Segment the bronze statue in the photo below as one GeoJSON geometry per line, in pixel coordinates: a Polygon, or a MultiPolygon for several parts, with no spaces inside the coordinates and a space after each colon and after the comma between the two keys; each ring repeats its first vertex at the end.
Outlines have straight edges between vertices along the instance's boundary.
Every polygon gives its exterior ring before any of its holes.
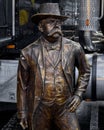
{"type": "Polygon", "coordinates": [[[86,60],[84,52],[79,43],[70,40],[63,37],[61,29],[61,25],[63,21],[68,17],[60,15],[59,8],[57,3],[45,3],[40,6],[40,13],[36,14],[32,16],[32,21],[38,25],[40,31],[41,31],[42,35],[39,39],[28,46],[21,51],[21,55],[19,63],[18,72],[17,100],[18,114],[18,118],[20,119],[20,123],[24,130],[27,126],[31,130],[49,130],[51,122],[52,120],[57,125],[60,130],[80,130],[77,118],[75,113],[82,100],[82,95],[85,91],[89,80],[90,74],[90,67],[86,60]],[[79,71],[79,75],[78,80],[76,86],[74,84],[74,70],[76,66],[79,71]]]}

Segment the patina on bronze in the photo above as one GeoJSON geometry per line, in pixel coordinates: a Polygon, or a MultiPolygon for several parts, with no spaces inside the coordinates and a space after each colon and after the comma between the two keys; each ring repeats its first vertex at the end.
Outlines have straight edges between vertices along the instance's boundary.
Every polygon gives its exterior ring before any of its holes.
{"type": "Polygon", "coordinates": [[[21,51],[21,55],[19,63],[18,72],[17,98],[18,116],[20,120],[20,124],[24,130],[27,126],[31,130],[50,130],[51,123],[52,119],[60,130],[80,130],[77,118],[75,112],[82,100],[82,95],[85,91],[89,80],[90,74],[90,67],[85,57],[84,52],[79,43],[70,40],[63,37],[62,33],[61,28],[62,21],[66,19],[66,16],[61,16],[59,12],[58,3],[46,3],[41,5],[41,13],[32,16],[32,21],[38,25],[39,29],[42,33],[42,36],[36,41],[25,48],[21,51]],[[74,85],[74,68],[77,67],[79,71],[79,75],[76,87],[74,85]]]}

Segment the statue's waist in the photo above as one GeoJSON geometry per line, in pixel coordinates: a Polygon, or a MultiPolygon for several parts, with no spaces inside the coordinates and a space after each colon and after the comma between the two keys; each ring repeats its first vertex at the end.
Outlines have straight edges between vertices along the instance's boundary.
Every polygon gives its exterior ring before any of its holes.
{"type": "Polygon", "coordinates": [[[54,85],[50,84],[46,84],[44,88],[44,90],[42,100],[44,102],[50,103],[63,104],[67,99],[67,98],[71,96],[68,86],[66,84],[64,85],[58,84],[54,85]]]}

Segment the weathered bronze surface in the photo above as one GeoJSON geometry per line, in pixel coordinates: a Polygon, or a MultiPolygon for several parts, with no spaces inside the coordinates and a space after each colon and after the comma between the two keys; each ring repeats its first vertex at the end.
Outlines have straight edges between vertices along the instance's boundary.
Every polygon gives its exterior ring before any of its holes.
{"type": "MultiPolygon", "coordinates": [[[[75,112],[80,104],[82,99],[82,95],[85,91],[89,80],[90,73],[90,69],[89,65],[86,60],[84,52],[80,45],[80,44],[65,38],[62,36],[61,27],[61,23],[63,16],[58,15],[56,18],[56,14],[44,14],[45,13],[37,15],[41,18],[40,19],[38,25],[39,29],[42,33],[42,35],[39,39],[22,50],[18,70],[18,77],[17,96],[18,118],[20,118],[20,124],[24,129],[28,127],[31,130],[50,130],[51,122],[52,120],[60,130],[80,130],[77,118],[75,112]],[[74,85],[74,70],[76,66],[79,71],[79,75],[76,87],[74,85]],[[42,18],[43,15],[45,16],[42,18]]],[[[44,4],[44,6],[48,5],[52,8],[55,3],[47,3],[49,4],[44,4]]],[[[35,16],[33,16],[34,18],[35,21],[35,16]]]]}

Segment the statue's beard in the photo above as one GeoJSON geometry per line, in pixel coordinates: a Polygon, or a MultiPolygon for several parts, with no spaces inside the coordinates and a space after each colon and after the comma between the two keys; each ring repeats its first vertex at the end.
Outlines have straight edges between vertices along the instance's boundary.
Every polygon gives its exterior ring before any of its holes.
{"type": "Polygon", "coordinates": [[[48,37],[52,37],[57,38],[63,35],[62,34],[62,33],[60,29],[58,28],[56,28],[52,30],[47,34],[48,37]]]}

